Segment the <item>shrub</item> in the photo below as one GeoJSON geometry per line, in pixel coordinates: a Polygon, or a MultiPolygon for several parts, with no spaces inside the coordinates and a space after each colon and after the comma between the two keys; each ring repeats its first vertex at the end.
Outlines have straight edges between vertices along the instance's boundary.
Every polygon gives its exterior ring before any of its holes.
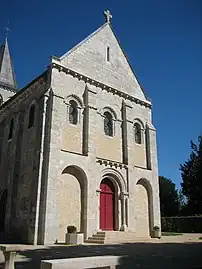
{"type": "Polygon", "coordinates": [[[155,231],[159,231],[160,229],[158,226],[154,226],[153,230],[155,231]]]}
{"type": "Polygon", "coordinates": [[[185,233],[202,233],[202,216],[190,216],[186,217],[162,217],[161,220],[162,231],[165,232],[185,233]]]}
{"type": "Polygon", "coordinates": [[[75,226],[71,225],[69,226],[67,226],[67,233],[77,233],[77,228],[75,226]]]}

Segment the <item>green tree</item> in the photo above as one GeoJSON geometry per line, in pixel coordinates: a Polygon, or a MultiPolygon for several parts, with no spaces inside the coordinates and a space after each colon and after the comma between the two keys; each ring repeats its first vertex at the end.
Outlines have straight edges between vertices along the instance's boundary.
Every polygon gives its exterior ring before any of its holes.
{"type": "Polygon", "coordinates": [[[179,214],[179,205],[178,192],[175,185],[171,180],[166,178],[162,176],[159,176],[159,180],[160,196],[160,200],[161,216],[165,217],[176,216],[179,214]]]}
{"type": "Polygon", "coordinates": [[[179,209],[180,211],[185,207],[187,203],[186,202],[185,196],[184,196],[181,188],[178,192],[178,197],[179,205],[179,209]]]}
{"type": "Polygon", "coordinates": [[[191,153],[189,159],[182,165],[181,163],[180,167],[182,180],[181,187],[182,185],[182,193],[186,196],[187,200],[187,204],[188,210],[190,215],[197,214],[201,214],[202,212],[202,136],[198,136],[198,145],[191,141],[191,153]]]}
{"type": "Polygon", "coordinates": [[[182,216],[188,216],[189,214],[189,210],[186,197],[184,195],[182,191],[182,190],[181,188],[178,192],[179,209],[179,215],[182,216]]]}

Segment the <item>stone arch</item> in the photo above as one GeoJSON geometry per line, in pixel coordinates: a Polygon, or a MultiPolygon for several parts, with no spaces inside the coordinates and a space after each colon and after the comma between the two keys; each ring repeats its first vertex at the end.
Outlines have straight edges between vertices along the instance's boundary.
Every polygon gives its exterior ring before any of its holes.
{"type": "Polygon", "coordinates": [[[117,120],[117,115],[115,111],[113,111],[115,110],[110,107],[104,107],[102,112],[103,116],[105,112],[107,112],[111,114],[112,115],[112,119],[115,120],[117,120]]]}
{"type": "Polygon", "coordinates": [[[136,190],[140,196],[138,198],[136,195],[137,200],[136,201],[136,211],[138,207],[139,205],[139,210],[142,212],[136,212],[137,220],[137,225],[136,229],[138,234],[138,230],[140,227],[138,227],[138,218],[140,219],[139,224],[142,230],[141,233],[150,236],[152,235],[153,219],[153,192],[152,187],[150,183],[147,179],[143,178],[142,178],[137,181],[136,186],[137,190],[136,190]]]}
{"type": "Polygon", "coordinates": [[[136,123],[140,124],[142,130],[146,129],[145,128],[145,126],[142,120],[138,118],[135,118],[133,121],[133,125],[136,123]]]}
{"type": "Polygon", "coordinates": [[[59,239],[61,242],[64,238],[66,231],[66,227],[69,225],[73,225],[77,227],[77,231],[85,234],[86,236],[87,230],[87,178],[85,173],[82,168],[75,165],[69,165],[62,170],[60,184],[59,188],[60,190],[59,204],[60,214],[59,239]]]}
{"type": "Polygon", "coordinates": [[[28,105],[28,109],[27,110],[29,111],[32,105],[35,105],[36,109],[38,104],[36,100],[32,100],[30,104],[28,105]]]}
{"type": "Polygon", "coordinates": [[[81,99],[76,95],[74,94],[70,94],[72,95],[68,95],[64,100],[65,104],[67,104],[68,105],[71,100],[75,101],[78,105],[79,108],[82,108],[83,107],[83,103],[81,99]]]}
{"type": "Polygon", "coordinates": [[[101,171],[101,179],[100,183],[101,182],[103,178],[107,177],[111,178],[112,181],[115,185],[116,191],[117,189],[119,193],[126,193],[127,191],[126,183],[121,173],[119,173],[116,169],[112,168],[106,168],[101,171]]]}

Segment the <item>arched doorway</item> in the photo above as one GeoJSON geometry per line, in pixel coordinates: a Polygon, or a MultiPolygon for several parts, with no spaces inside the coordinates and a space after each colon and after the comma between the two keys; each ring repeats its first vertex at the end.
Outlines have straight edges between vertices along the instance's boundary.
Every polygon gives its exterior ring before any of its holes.
{"type": "Polygon", "coordinates": [[[4,190],[0,200],[0,232],[4,232],[5,224],[6,209],[7,201],[7,190],[4,190]]]}
{"type": "Polygon", "coordinates": [[[103,230],[115,230],[115,189],[113,184],[109,178],[104,178],[101,183],[100,186],[100,229],[103,230]]]}

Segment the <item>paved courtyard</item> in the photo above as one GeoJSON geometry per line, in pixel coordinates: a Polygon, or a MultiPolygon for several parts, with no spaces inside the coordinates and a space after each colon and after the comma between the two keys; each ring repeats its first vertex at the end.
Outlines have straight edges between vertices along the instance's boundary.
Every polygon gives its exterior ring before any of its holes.
{"type": "MultiPolygon", "coordinates": [[[[67,246],[57,245],[46,247],[48,246],[42,246],[37,249],[22,252],[17,256],[16,269],[40,269],[40,261],[44,259],[53,259],[81,257],[105,255],[110,255],[127,256],[121,259],[121,266],[118,268],[125,268],[158,269],[202,269],[202,240],[197,239],[202,236],[202,234],[187,235],[189,234],[181,236],[168,236],[164,237],[160,240],[155,240],[126,244],[102,245],[91,245],[89,244],[77,246],[67,246]]],[[[1,252],[0,255],[0,268],[3,269],[3,257],[1,252]]]]}

